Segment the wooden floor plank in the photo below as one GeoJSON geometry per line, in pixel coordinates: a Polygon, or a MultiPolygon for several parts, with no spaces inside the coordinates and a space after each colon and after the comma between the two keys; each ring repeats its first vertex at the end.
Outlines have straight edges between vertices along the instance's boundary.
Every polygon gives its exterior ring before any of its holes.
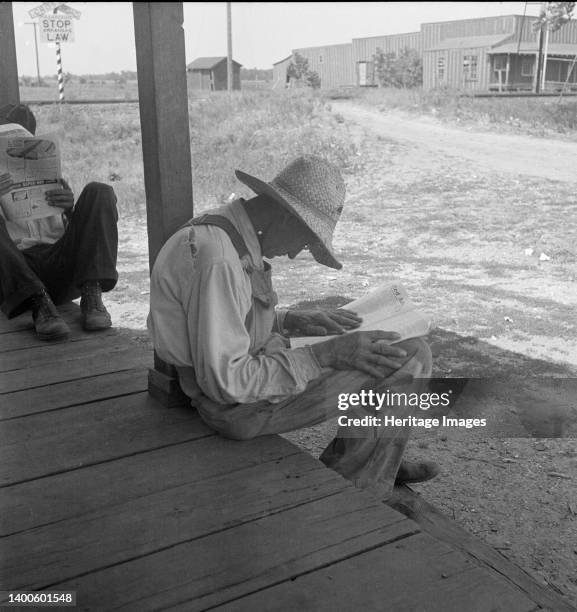
{"type": "MultiPolygon", "coordinates": [[[[9,585],[11,589],[36,589],[180,544],[275,513],[342,491],[347,485],[343,479],[327,471],[319,462],[301,454],[239,470],[209,479],[162,490],[121,504],[113,503],[101,510],[15,535],[3,539],[0,566],[0,584],[9,585]]],[[[390,515],[404,517],[391,510],[390,515]]]]}
{"type": "Polygon", "coordinates": [[[193,409],[166,409],[144,393],[128,396],[2,422],[0,429],[0,486],[7,485],[121,457],[159,447],[205,436],[213,433],[200,419],[193,409]]]}
{"type": "MultiPolygon", "coordinates": [[[[12,319],[8,319],[0,312],[0,334],[29,330],[33,332],[33,323],[30,311],[12,319]]],[[[57,307],[59,313],[62,317],[69,325],[73,325],[78,318],[80,310],[78,305],[74,302],[70,302],[57,307]]]]}
{"type": "MultiPolygon", "coordinates": [[[[249,441],[235,442],[216,435],[92,466],[4,488],[0,495],[0,537],[94,512],[167,489],[186,485],[193,488],[203,481],[275,461],[278,468],[286,475],[286,459],[302,452],[284,439],[271,436],[262,437],[249,441]]],[[[314,461],[308,456],[307,461],[314,461]]]]}
{"type": "MultiPolygon", "coordinates": [[[[371,496],[349,485],[339,493],[202,538],[56,585],[56,589],[75,590],[80,594],[82,604],[89,608],[97,602],[104,609],[114,606],[127,610],[157,610],[187,600],[187,610],[201,610],[259,589],[358,553],[368,548],[407,537],[418,530],[416,524],[395,512],[383,512],[385,506],[371,496]]],[[[221,512],[220,506],[215,504],[215,512],[221,512]]],[[[266,489],[262,488],[261,495],[266,498],[266,489]]],[[[329,476],[324,469],[323,479],[329,476]]],[[[290,479],[285,485],[290,489],[290,479]]]]}
{"type": "Polygon", "coordinates": [[[93,376],[31,389],[26,389],[0,395],[0,421],[7,419],[21,418],[27,415],[68,407],[133,393],[145,391],[147,387],[148,370],[144,368],[132,369],[117,371],[97,376],[93,376]]]}
{"type": "Polygon", "coordinates": [[[79,340],[94,339],[101,339],[108,336],[118,336],[120,330],[112,328],[88,334],[79,326],[72,327],[67,341],[49,342],[39,340],[32,330],[26,331],[6,332],[0,336],[0,357],[2,357],[7,353],[13,351],[34,349],[38,347],[53,346],[57,345],[60,346],[75,342],[79,340]]]}
{"type": "MultiPolygon", "coordinates": [[[[384,546],[267,589],[217,608],[233,612],[263,610],[267,612],[293,610],[313,610],[317,612],[340,610],[389,610],[397,612],[532,612],[536,605],[519,590],[480,567],[460,553],[439,545],[439,541],[425,534],[418,534],[388,546],[384,546]]],[[[185,603],[175,610],[190,610],[185,603]]]]}
{"type": "Polygon", "coordinates": [[[69,381],[90,376],[94,376],[137,367],[150,367],[152,363],[152,355],[133,346],[128,345],[115,348],[111,348],[107,351],[100,354],[101,359],[74,359],[73,355],[69,361],[49,363],[31,369],[0,373],[0,408],[3,400],[2,394],[69,381]]]}
{"type": "Polygon", "coordinates": [[[136,347],[125,337],[121,336],[114,330],[107,330],[99,334],[87,334],[72,343],[66,342],[45,342],[31,350],[11,351],[0,354],[0,372],[7,372],[19,370],[28,370],[33,372],[44,365],[53,364],[62,364],[63,368],[67,362],[83,360],[97,361],[106,359],[107,354],[122,349],[130,348],[136,352],[136,347]]]}

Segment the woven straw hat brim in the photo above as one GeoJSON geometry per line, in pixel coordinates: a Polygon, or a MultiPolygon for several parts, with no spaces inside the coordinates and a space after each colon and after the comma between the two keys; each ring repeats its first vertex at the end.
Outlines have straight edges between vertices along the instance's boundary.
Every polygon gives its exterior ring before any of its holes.
{"type": "Polygon", "coordinates": [[[314,234],[318,239],[317,243],[309,245],[309,250],[318,263],[336,269],[341,269],[342,265],[336,258],[332,249],[332,237],[330,229],[330,223],[324,219],[321,212],[310,208],[279,186],[261,180],[237,169],[235,173],[239,180],[245,184],[258,195],[268,195],[285,207],[299,218],[314,234]]]}

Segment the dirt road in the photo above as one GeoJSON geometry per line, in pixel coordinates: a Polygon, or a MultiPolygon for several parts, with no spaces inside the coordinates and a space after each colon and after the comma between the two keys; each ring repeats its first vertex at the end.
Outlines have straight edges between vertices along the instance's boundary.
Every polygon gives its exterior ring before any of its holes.
{"type": "Polygon", "coordinates": [[[439,122],[433,118],[414,118],[399,112],[384,112],[364,108],[345,102],[335,102],[331,104],[333,111],[371,131],[376,135],[402,141],[410,141],[432,151],[440,151],[458,158],[465,158],[493,170],[569,182],[577,183],[577,143],[557,140],[517,135],[489,133],[452,128],[439,122]]]}

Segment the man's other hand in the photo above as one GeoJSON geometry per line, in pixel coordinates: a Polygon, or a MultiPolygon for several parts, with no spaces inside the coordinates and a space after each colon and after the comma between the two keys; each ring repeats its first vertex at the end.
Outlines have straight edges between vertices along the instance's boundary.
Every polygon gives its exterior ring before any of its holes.
{"type": "Polygon", "coordinates": [[[60,179],[63,188],[48,190],[46,193],[46,199],[49,205],[62,208],[66,212],[70,212],[74,205],[74,195],[69,185],[64,179],[60,179]]]}
{"type": "Polygon", "coordinates": [[[290,310],[287,314],[284,323],[284,327],[288,331],[289,335],[318,336],[342,334],[349,330],[358,328],[363,320],[355,313],[346,309],[326,310],[317,309],[315,310],[290,310]]]}
{"type": "Polygon", "coordinates": [[[13,183],[10,173],[4,173],[0,175],[0,197],[8,193],[12,189],[13,183]]]}
{"type": "Polygon", "coordinates": [[[402,359],[408,355],[403,349],[390,345],[390,342],[398,341],[400,337],[396,332],[374,331],[355,332],[343,335],[312,345],[312,350],[317,360],[322,367],[330,367],[343,370],[355,369],[366,373],[376,378],[384,378],[386,369],[396,370],[402,367],[402,359]]]}

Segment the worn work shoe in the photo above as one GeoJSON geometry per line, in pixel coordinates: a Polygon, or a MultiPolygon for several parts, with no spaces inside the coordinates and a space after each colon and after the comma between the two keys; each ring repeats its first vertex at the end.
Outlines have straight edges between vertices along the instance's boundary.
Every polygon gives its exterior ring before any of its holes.
{"type": "Polygon", "coordinates": [[[402,461],[397,474],[395,484],[408,484],[422,482],[429,480],[437,476],[440,471],[439,465],[437,463],[429,461],[425,462],[416,462],[402,461]]]}
{"type": "Polygon", "coordinates": [[[44,291],[31,297],[33,319],[36,333],[39,339],[47,341],[63,340],[67,338],[70,332],[69,327],[60,316],[54,304],[46,292],[44,291]]]}
{"type": "Polygon", "coordinates": [[[102,302],[100,285],[98,281],[88,281],[82,285],[80,306],[82,323],[84,330],[89,331],[96,331],[110,328],[112,324],[110,315],[102,302]]]}

